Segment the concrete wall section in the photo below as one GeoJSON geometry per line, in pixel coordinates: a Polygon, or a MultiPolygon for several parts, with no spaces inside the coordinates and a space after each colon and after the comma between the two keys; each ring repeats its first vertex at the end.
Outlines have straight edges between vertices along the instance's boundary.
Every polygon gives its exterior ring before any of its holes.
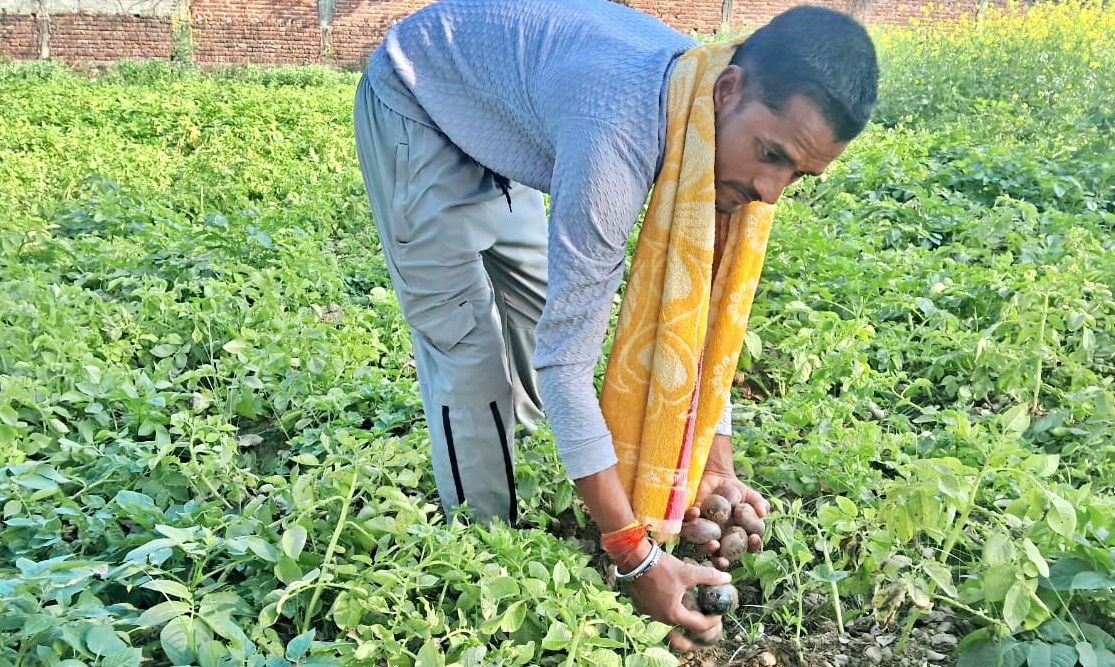
{"type": "Polygon", "coordinates": [[[171,16],[175,6],[175,0],[0,0],[0,13],[25,14],[33,14],[43,11],[51,15],[84,13],[89,14],[122,14],[138,16],[171,16]]]}

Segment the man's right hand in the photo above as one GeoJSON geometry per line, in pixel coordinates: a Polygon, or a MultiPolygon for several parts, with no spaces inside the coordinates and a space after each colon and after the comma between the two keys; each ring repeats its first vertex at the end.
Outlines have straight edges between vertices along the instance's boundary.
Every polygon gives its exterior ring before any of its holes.
{"type": "Polygon", "coordinates": [[[721,615],[707,615],[686,608],[682,603],[682,596],[697,585],[722,585],[731,583],[731,575],[713,568],[687,563],[664,552],[656,565],[632,584],[630,594],[638,610],[656,620],[676,627],[668,635],[669,644],[679,651],[689,651],[697,646],[678,626],[694,633],[704,633],[721,623],[721,615]]]}

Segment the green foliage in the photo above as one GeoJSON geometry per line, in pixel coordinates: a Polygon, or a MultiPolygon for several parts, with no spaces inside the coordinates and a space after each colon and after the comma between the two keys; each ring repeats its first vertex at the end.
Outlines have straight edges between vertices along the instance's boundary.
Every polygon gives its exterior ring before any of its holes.
{"type": "MultiPolygon", "coordinates": [[[[517,472],[525,529],[446,524],[437,508],[407,330],[387,281],[352,148],[351,105],[355,75],[314,68],[200,70],[178,62],[121,63],[90,80],[50,62],[0,67],[0,429],[0,667],[167,664],[327,667],[338,663],[433,665],[531,664],[672,665],[678,660],[660,646],[666,628],[638,616],[566,537],[587,524],[545,429],[520,441],[517,472]]],[[[749,332],[736,415],[740,462],[775,503],[766,550],[745,558],[734,575],[757,583],[768,611],[745,605],[736,620],[779,624],[801,637],[822,615],[842,623],[870,614],[907,632],[933,607],[951,609],[969,633],[958,650],[959,665],[1115,665],[1115,337],[1115,199],[1115,164],[1110,155],[1113,15],[1086,4],[1057,3],[937,29],[895,30],[879,35],[884,77],[878,120],[822,178],[799,184],[782,202],[749,332]]]]}

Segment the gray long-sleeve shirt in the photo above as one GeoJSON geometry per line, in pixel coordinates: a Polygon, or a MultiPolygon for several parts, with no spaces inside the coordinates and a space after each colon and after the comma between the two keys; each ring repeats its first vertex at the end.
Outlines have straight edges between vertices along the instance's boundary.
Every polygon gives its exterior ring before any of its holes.
{"type": "Polygon", "coordinates": [[[498,174],[551,194],[548,297],[538,327],[535,359],[544,406],[568,475],[575,479],[603,470],[616,460],[592,381],[616,293],[623,273],[626,242],[659,169],[665,139],[667,78],[677,57],[697,43],[651,16],[606,0],[441,0],[393,26],[368,63],[367,76],[379,98],[396,112],[436,129],[477,162],[498,174]]]}

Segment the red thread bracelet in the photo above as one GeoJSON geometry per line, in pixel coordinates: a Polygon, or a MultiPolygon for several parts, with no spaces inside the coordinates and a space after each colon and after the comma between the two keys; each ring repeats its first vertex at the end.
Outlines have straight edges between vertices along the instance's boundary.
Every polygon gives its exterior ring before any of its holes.
{"type": "Polygon", "coordinates": [[[637,522],[633,522],[620,529],[601,535],[601,543],[602,547],[616,564],[622,567],[627,565],[630,558],[639,547],[646,540],[647,534],[646,528],[637,522]]]}

